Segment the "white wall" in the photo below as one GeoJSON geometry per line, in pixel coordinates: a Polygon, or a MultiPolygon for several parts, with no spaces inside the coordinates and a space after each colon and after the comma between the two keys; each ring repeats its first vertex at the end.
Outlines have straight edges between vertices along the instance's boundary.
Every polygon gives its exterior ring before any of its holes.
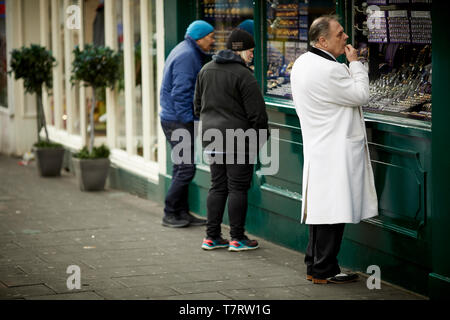
{"type": "MultiPolygon", "coordinates": [[[[8,108],[0,110],[0,152],[11,155],[21,155],[31,149],[33,144],[37,140],[36,107],[35,96],[25,94],[23,88],[22,81],[16,81],[11,75],[8,79],[8,108]]],[[[28,45],[32,43],[38,44],[40,40],[39,27],[39,15],[35,13],[39,11],[39,2],[34,0],[6,0],[7,32],[7,53],[11,52],[14,48],[19,48],[23,45],[28,45]]],[[[8,71],[9,69],[9,60],[8,62],[8,71]]]]}

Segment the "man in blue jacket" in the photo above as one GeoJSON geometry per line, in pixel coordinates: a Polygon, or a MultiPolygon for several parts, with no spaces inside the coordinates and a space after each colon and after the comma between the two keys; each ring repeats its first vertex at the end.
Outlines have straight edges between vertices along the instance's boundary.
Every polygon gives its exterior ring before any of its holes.
{"type": "MultiPolygon", "coordinates": [[[[203,65],[214,42],[214,28],[208,22],[197,20],[190,24],[186,31],[185,40],[178,44],[170,53],[165,64],[160,95],[161,109],[160,115],[162,129],[173,150],[179,142],[187,143],[181,140],[172,141],[172,133],[178,129],[183,129],[190,133],[191,160],[173,164],[172,181],[165,199],[164,216],[162,222],[163,226],[172,227],[185,227],[189,225],[206,225],[206,220],[196,218],[189,213],[188,194],[189,185],[194,177],[196,168],[194,162],[194,121],[199,119],[193,114],[193,99],[197,75],[203,65]]],[[[182,158],[182,154],[176,155],[182,158]]]]}

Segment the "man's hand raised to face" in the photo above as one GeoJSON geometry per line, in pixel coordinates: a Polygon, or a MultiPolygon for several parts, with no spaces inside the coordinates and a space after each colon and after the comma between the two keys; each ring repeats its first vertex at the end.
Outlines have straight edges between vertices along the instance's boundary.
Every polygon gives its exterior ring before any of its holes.
{"type": "Polygon", "coordinates": [[[356,50],[352,45],[349,44],[344,47],[346,57],[349,62],[358,61],[357,51],[356,50]]]}

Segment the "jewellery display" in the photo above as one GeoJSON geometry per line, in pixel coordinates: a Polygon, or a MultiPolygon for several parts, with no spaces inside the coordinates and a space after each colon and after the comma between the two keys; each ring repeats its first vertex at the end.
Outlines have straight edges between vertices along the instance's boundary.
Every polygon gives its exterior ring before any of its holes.
{"type": "Polygon", "coordinates": [[[247,19],[253,19],[253,0],[204,0],[200,2],[200,12],[203,12],[203,19],[214,26],[214,36],[215,42],[213,45],[211,52],[216,52],[226,48],[226,42],[233,29],[237,27],[241,22],[247,19]]]}
{"type": "Polygon", "coordinates": [[[370,94],[369,103],[362,107],[364,111],[405,117],[427,121],[432,121],[432,74],[431,55],[432,51],[431,42],[432,38],[431,5],[431,0],[385,0],[359,1],[355,0],[353,5],[360,10],[353,9],[354,19],[354,45],[362,62],[366,62],[369,69],[370,87],[370,94]],[[361,10],[358,8],[367,8],[372,5],[377,5],[379,10],[361,10]]]}
{"type": "MultiPolygon", "coordinates": [[[[308,34],[309,24],[311,20],[310,13],[309,1],[302,0],[300,1],[283,0],[275,1],[266,1],[267,5],[267,74],[266,93],[269,95],[292,99],[290,80],[290,76],[293,65],[296,59],[308,50],[308,34]]],[[[335,4],[333,0],[323,1],[322,7],[316,7],[316,15],[324,14],[332,10],[335,4]]]]}

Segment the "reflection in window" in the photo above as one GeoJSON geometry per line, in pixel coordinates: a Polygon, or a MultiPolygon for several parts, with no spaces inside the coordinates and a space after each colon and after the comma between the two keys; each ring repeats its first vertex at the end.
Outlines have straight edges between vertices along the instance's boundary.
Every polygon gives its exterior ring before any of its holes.
{"type": "MultiPolygon", "coordinates": [[[[86,32],[86,36],[85,39],[87,43],[92,43],[97,46],[104,46],[105,41],[104,12],[104,4],[102,0],[88,0],[85,5],[86,11],[86,21],[88,24],[86,31],[91,30],[91,32],[86,32]]],[[[106,91],[102,89],[97,89],[96,96],[96,106],[94,106],[94,129],[95,135],[105,137],[106,135],[106,91]]],[[[88,106],[90,106],[92,102],[91,95],[91,89],[85,91],[88,98],[88,106]]]]}
{"type": "MultiPolygon", "coordinates": [[[[73,88],[74,91],[72,99],[73,99],[73,111],[72,115],[73,119],[72,121],[73,127],[73,132],[78,135],[81,133],[80,118],[80,85],[78,82],[73,88]]],[[[69,33],[72,38],[71,41],[72,47],[70,51],[71,53],[75,47],[80,45],[80,30],[73,30],[69,33]]],[[[78,5],[78,0],[71,0],[69,5],[78,5]]]]}
{"type": "Polygon", "coordinates": [[[226,42],[232,30],[237,27],[243,22],[248,19],[253,19],[253,0],[205,0],[200,2],[201,11],[203,14],[203,19],[208,22],[214,27],[215,41],[212,51],[215,52],[222,50],[226,48],[226,42]]]}
{"type": "Polygon", "coordinates": [[[135,143],[138,145],[134,146],[137,148],[136,152],[139,156],[143,156],[143,124],[142,115],[143,117],[142,108],[142,84],[141,61],[141,42],[140,19],[140,0],[133,0],[133,20],[132,22],[134,26],[134,48],[135,82],[135,102],[133,108],[135,108],[135,116],[134,120],[135,122],[133,125],[135,129],[134,132],[136,136],[135,143]]]}
{"type": "Polygon", "coordinates": [[[117,29],[117,47],[121,57],[121,75],[119,81],[118,88],[118,92],[116,104],[117,111],[116,112],[117,130],[116,143],[116,147],[122,150],[126,150],[126,139],[125,116],[125,97],[124,90],[125,86],[124,69],[124,53],[123,46],[124,48],[123,37],[123,0],[115,0],[116,2],[115,6],[116,12],[115,24],[117,29]]]}
{"type": "Polygon", "coordinates": [[[311,22],[318,16],[325,14],[333,13],[335,9],[333,0],[317,0],[283,1],[267,0],[267,84],[267,94],[279,97],[292,99],[290,80],[290,73],[296,59],[308,50],[308,32],[311,22]]]}
{"type": "Polygon", "coordinates": [[[0,107],[8,107],[7,90],[7,60],[6,39],[6,20],[5,1],[0,1],[0,107]]]}

